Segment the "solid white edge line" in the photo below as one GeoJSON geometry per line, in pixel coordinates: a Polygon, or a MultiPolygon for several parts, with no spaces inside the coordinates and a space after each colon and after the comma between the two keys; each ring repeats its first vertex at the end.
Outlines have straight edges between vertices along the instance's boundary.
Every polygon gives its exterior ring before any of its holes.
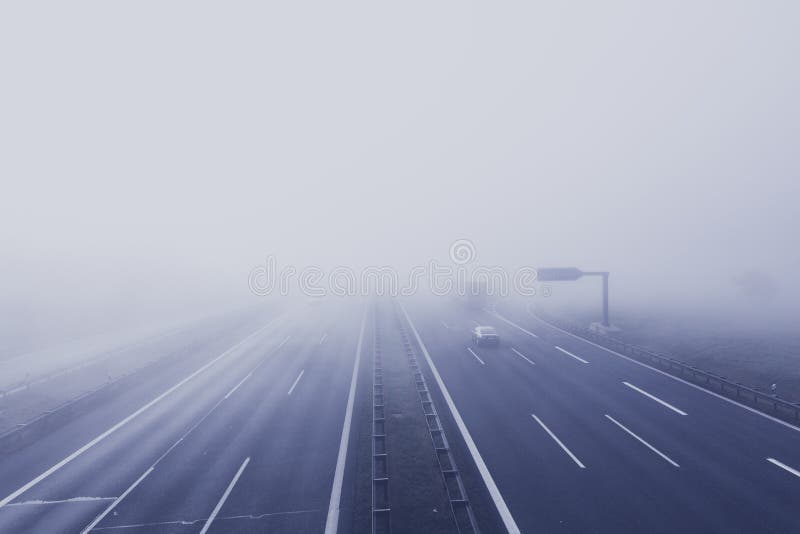
{"type": "Polygon", "coordinates": [[[605,417],[607,418],[623,430],[643,444],[666,461],[672,465],[677,468],[681,466],[672,460],[666,455],[647,442],[642,438],[629,429],[609,415],[605,413],[605,417]]]}
{"type": "Polygon", "coordinates": [[[585,466],[560,440],[535,414],[530,414],[537,422],[549,435],[567,454],[580,468],[585,469],[585,466]]]}
{"type": "Polygon", "coordinates": [[[511,350],[517,355],[532,365],[535,365],[535,362],[534,362],[521,353],[513,347],[511,347],[511,350]]]}
{"type": "Polygon", "coordinates": [[[89,532],[98,524],[132,491],[137,487],[139,483],[151,473],[155,468],[151,466],[129,487],[102,512],[88,525],[81,531],[81,534],[85,534],[89,532]]]}
{"type": "Polygon", "coordinates": [[[211,525],[221,509],[242,473],[250,461],[250,457],[247,457],[244,461],[235,475],[229,484],[221,498],[217,504],[199,534],[206,534],[211,525]]]}
{"type": "Polygon", "coordinates": [[[766,460],[775,465],[781,468],[798,477],[800,477],[800,471],[785,464],[773,458],[766,458],[766,460]]]}
{"type": "Polygon", "coordinates": [[[585,364],[586,364],[590,363],[588,361],[564,349],[559,346],[554,346],[555,349],[585,364]]]}
{"type": "Polygon", "coordinates": [[[238,342],[227,350],[186,377],[134,412],[63,459],[35,478],[13,492],[0,501],[0,510],[11,501],[30,489],[49,476],[122,427],[198,375],[226,356],[273,323],[275,318],[265,325],[238,342]]]}
{"type": "Polygon", "coordinates": [[[800,432],[800,427],[794,425],[731,399],[712,391],[639,361],[624,355],[618,352],[571,333],[547,322],[527,310],[530,315],[537,320],[548,327],[621,358],[637,365],[648,369],[687,386],[743,409],[749,412],[767,419],[775,423],[796,431],[800,432]]]}
{"type": "Polygon", "coordinates": [[[287,395],[291,395],[293,391],[299,382],[302,377],[304,373],[304,369],[300,371],[300,372],[296,379],[290,388],[287,394],[287,395]]]}
{"type": "Polygon", "coordinates": [[[405,317],[425,358],[446,403],[461,434],[502,520],[508,534],[520,534],[520,530],[516,523],[474,442],[439,373],[426,347],[403,305],[398,302],[399,306],[405,317]]]}
{"type": "Polygon", "coordinates": [[[485,363],[471,348],[467,347],[466,350],[470,352],[482,365],[485,365],[485,363]]]}
{"type": "Polygon", "coordinates": [[[623,384],[637,392],[651,399],[677,413],[686,417],[687,413],[651,394],[626,381],[623,381],[623,384]]]}
{"type": "Polygon", "coordinates": [[[540,337],[536,334],[531,332],[496,312],[493,312],[493,315],[499,319],[509,324],[532,337],[536,338],[540,337]]]}
{"type": "Polygon", "coordinates": [[[341,437],[331,494],[325,528],[325,534],[336,534],[338,529],[340,505],[344,472],[351,428],[351,422],[359,368],[362,346],[367,314],[367,309],[365,308],[361,323],[350,387],[341,437]]]}

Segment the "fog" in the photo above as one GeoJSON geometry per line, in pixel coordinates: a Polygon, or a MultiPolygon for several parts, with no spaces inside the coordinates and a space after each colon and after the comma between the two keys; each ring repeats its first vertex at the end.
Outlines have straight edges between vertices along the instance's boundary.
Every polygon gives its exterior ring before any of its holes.
{"type": "MultiPolygon", "coordinates": [[[[649,309],[660,306],[787,315],[798,310],[799,144],[798,5],[794,3],[664,2],[660,6],[630,2],[568,4],[433,2],[52,3],[48,5],[6,2],[0,12],[0,61],[2,65],[0,243],[3,354],[26,350],[49,337],[64,338],[261,302],[247,288],[248,273],[272,253],[281,265],[393,265],[402,269],[447,255],[451,242],[466,238],[476,245],[478,264],[564,266],[611,271],[613,303],[649,309]]],[[[553,298],[583,291],[558,285],[553,298]]],[[[584,283],[587,298],[596,298],[596,287],[584,283]]]]}

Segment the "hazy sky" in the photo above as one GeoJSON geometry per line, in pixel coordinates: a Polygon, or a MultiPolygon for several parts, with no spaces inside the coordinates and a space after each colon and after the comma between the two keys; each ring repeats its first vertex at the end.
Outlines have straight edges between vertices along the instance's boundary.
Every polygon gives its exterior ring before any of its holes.
{"type": "Polygon", "coordinates": [[[0,147],[0,234],[3,298],[17,300],[42,292],[67,296],[93,294],[145,298],[139,291],[187,293],[245,291],[247,272],[270,252],[286,263],[408,264],[446,255],[449,243],[458,238],[472,238],[484,263],[578,266],[613,270],[617,290],[633,294],[681,284],[701,288],[715,272],[717,291],[748,269],[776,276],[785,292],[799,293],[791,274],[799,270],[800,91],[800,4],[793,2],[434,2],[101,2],[5,3],[0,10],[0,147]]]}

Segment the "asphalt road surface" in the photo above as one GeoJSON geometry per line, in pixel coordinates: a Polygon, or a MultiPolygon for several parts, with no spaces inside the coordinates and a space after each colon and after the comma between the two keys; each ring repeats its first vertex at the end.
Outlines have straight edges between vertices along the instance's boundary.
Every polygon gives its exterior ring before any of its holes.
{"type": "MultiPolygon", "coordinates": [[[[498,307],[498,312],[468,308],[455,301],[427,302],[412,300],[382,306],[394,310],[399,321],[382,321],[384,330],[405,325],[459,469],[481,532],[651,532],[800,533],[800,429],[748,409],[544,324],[522,309],[498,307]],[[495,326],[501,337],[500,347],[472,347],[469,330],[477,324],[495,326]]],[[[154,371],[144,372],[131,386],[75,415],[70,421],[23,448],[0,455],[0,532],[95,532],[190,533],[209,532],[332,533],[370,532],[369,523],[353,519],[363,507],[358,489],[372,471],[364,466],[364,439],[371,439],[374,352],[371,302],[330,302],[277,311],[229,331],[154,371]]],[[[440,505],[444,491],[424,492],[407,477],[398,476],[389,496],[432,494],[440,505]]],[[[435,457],[431,443],[421,440],[419,456],[406,454],[402,460],[410,469],[435,457]]],[[[397,416],[424,417],[423,406],[408,401],[397,416]]],[[[425,464],[423,484],[444,485],[425,464]]],[[[394,399],[402,399],[402,379],[393,381],[394,399]]],[[[401,532],[403,515],[392,516],[393,529],[401,532]]],[[[452,513],[437,504],[436,514],[452,513]]]]}

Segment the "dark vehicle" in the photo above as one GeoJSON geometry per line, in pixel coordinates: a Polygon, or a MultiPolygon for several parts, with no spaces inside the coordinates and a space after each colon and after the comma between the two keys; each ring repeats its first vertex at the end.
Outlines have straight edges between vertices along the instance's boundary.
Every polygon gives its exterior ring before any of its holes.
{"type": "Polygon", "coordinates": [[[495,346],[499,345],[499,336],[494,327],[486,326],[476,326],[472,332],[472,337],[473,343],[477,346],[495,346]]]}

